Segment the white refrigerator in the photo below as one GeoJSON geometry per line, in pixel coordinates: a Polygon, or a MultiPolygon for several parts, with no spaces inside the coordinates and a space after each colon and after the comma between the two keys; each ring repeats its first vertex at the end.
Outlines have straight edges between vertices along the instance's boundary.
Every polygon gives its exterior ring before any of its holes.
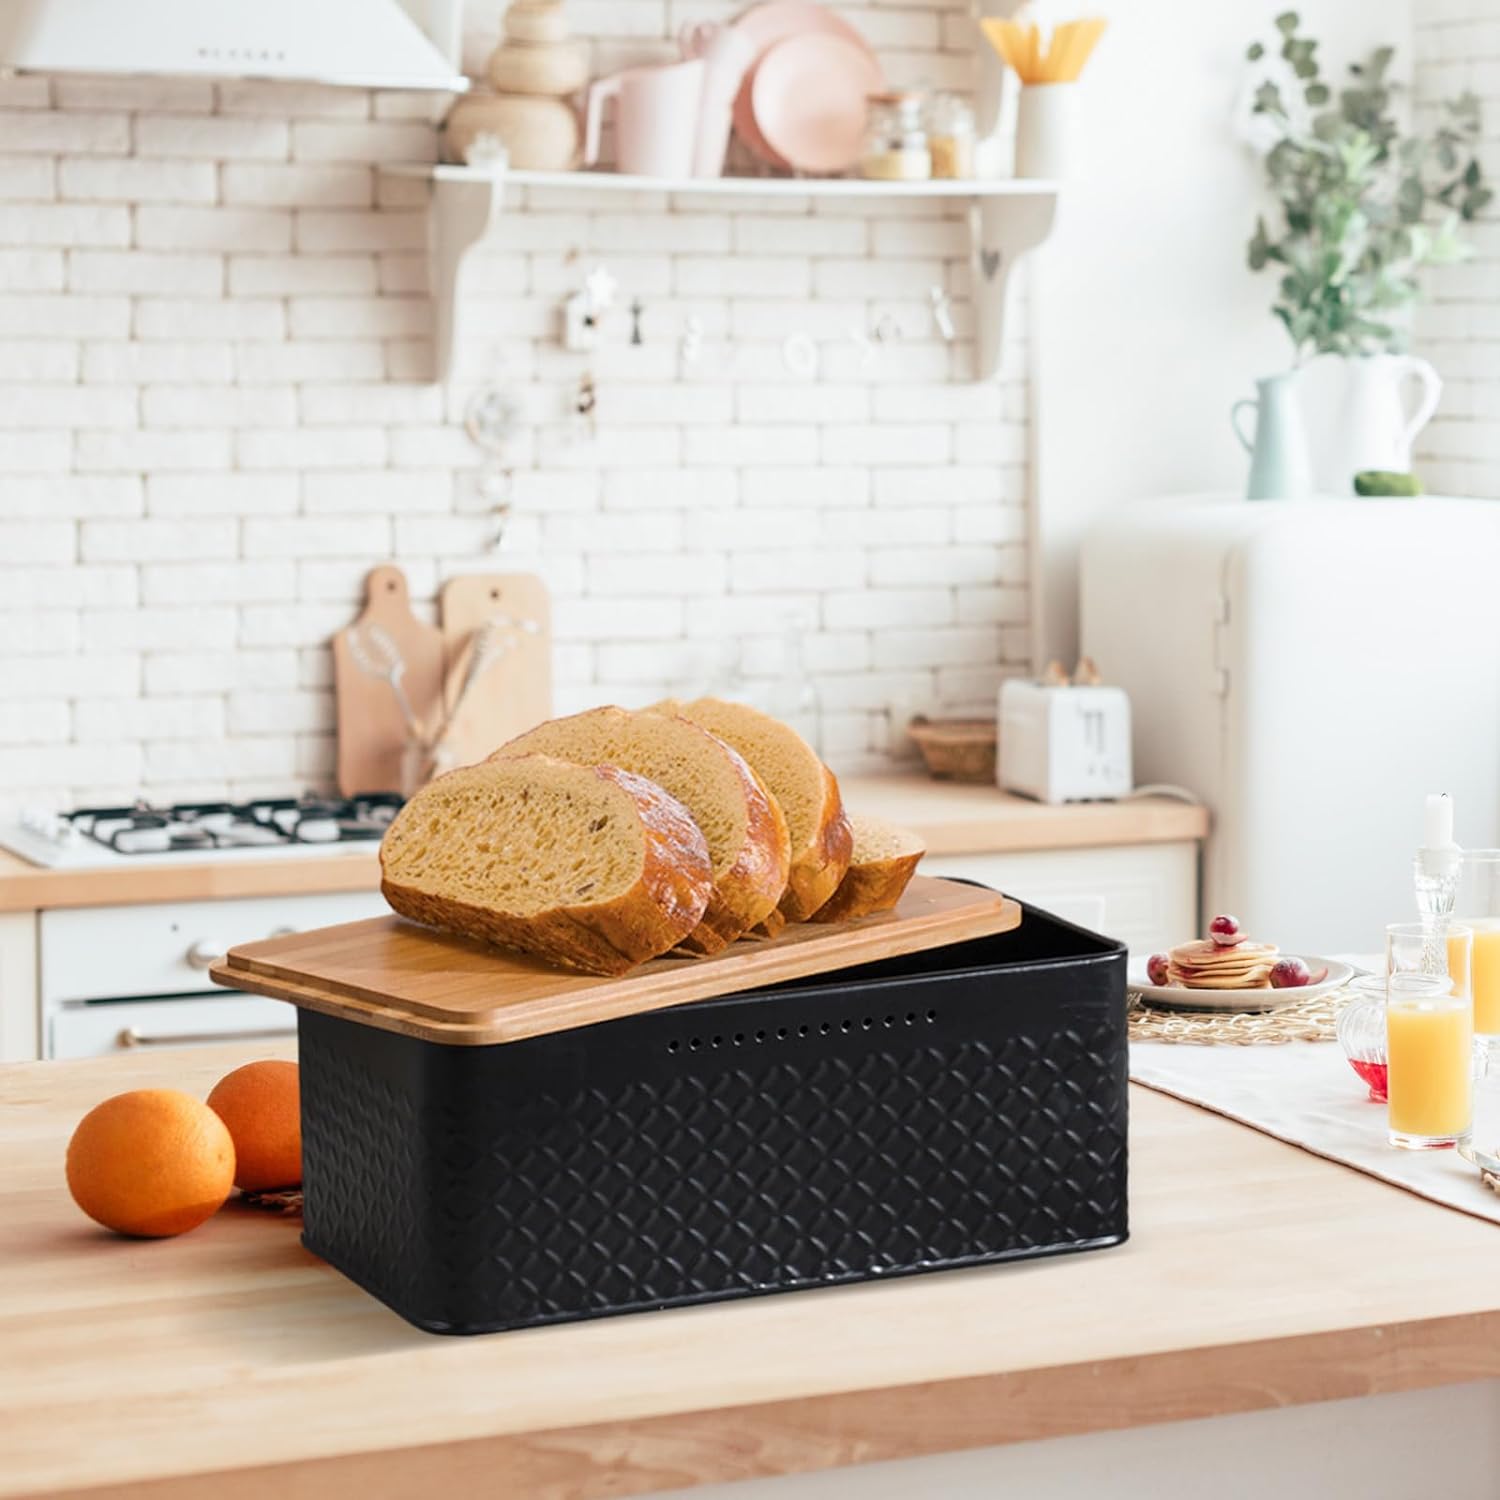
{"type": "Polygon", "coordinates": [[[1178,499],[1120,505],[1086,535],[1080,558],[1080,639],[1108,681],[1125,687],[1132,701],[1136,783],[1171,783],[1192,790],[1212,811],[1212,831],[1204,860],[1203,914],[1235,913],[1253,936],[1301,953],[1378,952],[1384,923],[1415,918],[1410,862],[1421,837],[1424,793],[1448,790],[1456,801],[1456,839],[1469,847],[1500,845],[1500,501],[1426,499],[1278,502],[1178,499]]]}

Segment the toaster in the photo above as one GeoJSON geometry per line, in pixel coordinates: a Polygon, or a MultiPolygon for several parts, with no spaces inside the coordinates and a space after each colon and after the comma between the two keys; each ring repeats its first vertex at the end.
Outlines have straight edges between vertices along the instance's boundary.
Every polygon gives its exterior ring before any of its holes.
{"type": "Polygon", "coordinates": [[[1122,689],[1105,685],[1013,679],[1003,682],[999,695],[997,781],[1001,788],[1051,803],[1111,799],[1126,795],[1132,788],[1130,700],[1122,689]]]}

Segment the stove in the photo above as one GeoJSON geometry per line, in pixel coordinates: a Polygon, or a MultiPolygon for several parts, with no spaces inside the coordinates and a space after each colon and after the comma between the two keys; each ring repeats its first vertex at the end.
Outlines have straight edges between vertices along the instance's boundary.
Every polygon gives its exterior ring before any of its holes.
{"type": "Polygon", "coordinates": [[[124,807],[86,808],[67,813],[39,810],[23,812],[12,824],[0,825],[0,846],[35,864],[52,868],[76,869],[106,867],[125,861],[157,864],[175,862],[191,856],[220,860],[348,853],[351,847],[376,845],[403,803],[395,794],[371,794],[347,799],[311,797],[154,805],[143,802],[124,807]]]}

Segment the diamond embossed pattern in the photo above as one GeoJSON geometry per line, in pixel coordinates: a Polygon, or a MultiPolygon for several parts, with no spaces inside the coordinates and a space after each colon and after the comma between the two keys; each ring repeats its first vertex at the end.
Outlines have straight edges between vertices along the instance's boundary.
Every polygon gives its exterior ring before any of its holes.
{"type": "Polygon", "coordinates": [[[756,995],[712,1001],[497,1048],[444,1047],[301,1012],[307,1244],[415,1323],[440,1331],[475,1332],[1114,1244],[1126,1236],[1126,1058],[1123,953],[1114,945],[1030,911],[1020,932],[923,955],[924,973],[908,959],[756,995]]]}

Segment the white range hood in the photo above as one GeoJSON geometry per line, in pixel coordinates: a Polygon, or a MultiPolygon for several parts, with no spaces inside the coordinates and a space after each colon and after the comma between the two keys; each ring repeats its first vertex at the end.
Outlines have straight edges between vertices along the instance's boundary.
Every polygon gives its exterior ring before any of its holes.
{"type": "Polygon", "coordinates": [[[302,81],[345,86],[413,90],[463,91],[468,85],[455,63],[458,5],[451,0],[426,0],[436,15],[428,24],[447,56],[414,20],[411,11],[424,12],[423,0],[0,0],[0,70],[247,78],[302,81]]]}

